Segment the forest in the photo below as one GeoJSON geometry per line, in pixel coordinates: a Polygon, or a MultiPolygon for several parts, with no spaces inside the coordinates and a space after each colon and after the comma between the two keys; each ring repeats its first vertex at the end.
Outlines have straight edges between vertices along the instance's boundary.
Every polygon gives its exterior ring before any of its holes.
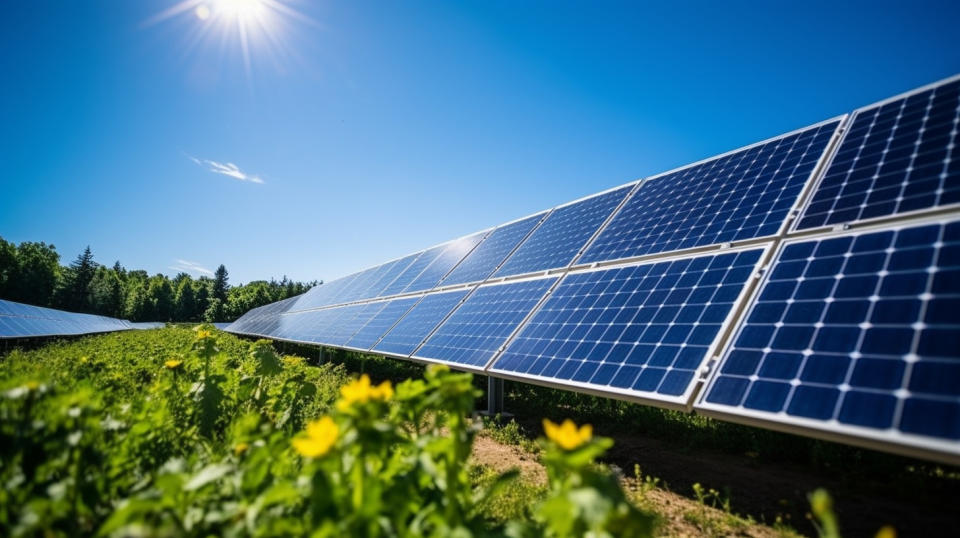
{"type": "Polygon", "coordinates": [[[68,265],[61,265],[60,254],[51,243],[24,241],[17,245],[0,237],[0,299],[74,312],[96,314],[135,321],[188,322],[217,322],[232,321],[253,308],[303,293],[322,282],[295,282],[286,278],[254,281],[231,287],[227,268],[221,264],[212,277],[202,276],[195,278],[183,271],[172,278],[162,274],[149,275],[147,271],[126,269],[118,260],[111,267],[96,262],[89,246],[68,265]]]}

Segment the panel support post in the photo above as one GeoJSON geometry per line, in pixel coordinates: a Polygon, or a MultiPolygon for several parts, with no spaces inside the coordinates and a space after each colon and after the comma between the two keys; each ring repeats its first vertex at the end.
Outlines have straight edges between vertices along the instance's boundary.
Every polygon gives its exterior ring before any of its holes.
{"type": "Polygon", "coordinates": [[[486,415],[492,417],[499,415],[504,416],[504,379],[488,376],[487,405],[486,415]]]}

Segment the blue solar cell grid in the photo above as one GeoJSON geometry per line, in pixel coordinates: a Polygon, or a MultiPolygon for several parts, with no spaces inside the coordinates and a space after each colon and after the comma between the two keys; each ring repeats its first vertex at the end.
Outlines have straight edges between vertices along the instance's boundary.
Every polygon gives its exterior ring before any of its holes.
{"type": "Polygon", "coordinates": [[[801,229],[856,221],[956,203],[960,202],[960,92],[960,80],[953,81],[857,112],[832,161],[797,226],[801,229]]]}
{"type": "Polygon", "coordinates": [[[497,228],[446,277],[442,282],[444,286],[485,280],[504,260],[543,218],[545,214],[541,213],[501,227],[497,228]]]}
{"type": "Polygon", "coordinates": [[[734,304],[754,271],[764,248],[648,263],[567,275],[492,366],[492,371],[537,378],[557,384],[585,387],[606,392],[684,404],[692,387],[697,370],[704,361],[734,304]]]}
{"type": "Polygon", "coordinates": [[[301,296],[295,305],[295,310],[301,310],[319,308],[339,303],[338,298],[358,275],[360,273],[355,273],[314,287],[301,296]]]}
{"type": "Polygon", "coordinates": [[[587,242],[634,187],[633,184],[574,203],[554,210],[507,260],[493,276],[500,277],[541,271],[568,266],[587,242]]]}
{"type": "Polygon", "coordinates": [[[452,242],[446,245],[439,256],[416,277],[403,291],[407,293],[432,289],[466,256],[482,241],[487,232],[481,232],[452,242]]]}
{"type": "Polygon", "coordinates": [[[540,300],[558,277],[553,277],[480,287],[448,318],[415,354],[418,358],[438,360],[479,368],[483,368],[540,300]]]}
{"type": "Polygon", "coordinates": [[[326,343],[332,346],[344,346],[362,327],[368,323],[386,306],[387,302],[374,302],[348,306],[349,314],[344,316],[339,319],[335,327],[330,330],[328,339],[326,343]]]}
{"type": "Polygon", "coordinates": [[[404,257],[400,259],[390,263],[388,268],[376,282],[371,285],[366,294],[367,298],[381,297],[385,289],[419,257],[420,253],[416,253],[404,257]]]}
{"type": "Polygon", "coordinates": [[[773,235],[778,233],[837,129],[840,121],[834,120],[645,181],[578,261],[584,263],[620,259],[773,235]]]}
{"type": "Polygon", "coordinates": [[[396,355],[407,356],[413,353],[430,333],[459,303],[468,294],[467,290],[456,291],[427,295],[408,312],[381,340],[374,348],[375,351],[396,355]]]}
{"type": "Polygon", "coordinates": [[[405,298],[383,301],[383,307],[369,318],[355,334],[345,343],[345,347],[363,350],[369,350],[403,316],[408,312],[413,305],[417,303],[420,297],[407,297],[405,298]]]}
{"type": "Polygon", "coordinates": [[[766,417],[780,422],[813,424],[816,428],[844,430],[848,426],[951,440],[960,440],[960,286],[960,222],[954,221],[792,242],[783,248],[729,352],[725,355],[701,405],[728,413],[766,417]]]}
{"type": "Polygon", "coordinates": [[[129,321],[95,315],[69,312],[8,301],[0,300],[0,338],[21,338],[89,334],[133,329],[129,321]]]}
{"type": "Polygon", "coordinates": [[[424,251],[401,273],[388,285],[382,290],[380,296],[389,296],[403,293],[406,288],[437,258],[442,254],[448,245],[440,245],[424,251]]]}

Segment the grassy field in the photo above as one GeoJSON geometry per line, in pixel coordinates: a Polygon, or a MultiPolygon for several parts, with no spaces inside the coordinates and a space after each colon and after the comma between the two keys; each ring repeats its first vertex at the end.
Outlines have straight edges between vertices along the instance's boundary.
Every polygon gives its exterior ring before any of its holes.
{"type": "Polygon", "coordinates": [[[473,420],[484,379],[361,354],[327,351],[318,365],[318,349],[243,340],[215,330],[174,327],[81,338],[8,353],[0,359],[0,476],[0,536],[53,535],[379,535],[578,536],[590,530],[614,536],[679,535],[726,535],[769,536],[817,533],[810,519],[833,514],[824,508],[812,517],[807,495],[824,484],[835,494],[842,527],[852,535],[872,534],[885,524],[935,535],[949,529],[957,482],[957,471],[919,462],[716,422],[698,417],[519,384],[508,384],[507,408],[517,413],[516,421],[473,420]],[[579,427],[558,428],[545,438],[541,418],[594,425],[592,434],[579,427]]]}

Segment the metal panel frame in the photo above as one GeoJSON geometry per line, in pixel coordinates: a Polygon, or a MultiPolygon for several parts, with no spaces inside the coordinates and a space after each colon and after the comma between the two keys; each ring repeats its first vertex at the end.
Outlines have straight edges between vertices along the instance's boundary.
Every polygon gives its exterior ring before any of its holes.
{"type": "MultiPolygon", "coordinates": [[[[914,457],[936,460],[953,465],[960,465],[960,443],[901,432],[893,428],[882,430],[843,424],[834,420],[824,421],[791,416],[784,412],[772,413],[706,402],[707,395],[716,382],[723,362],[731,353],[733,344],[744,328],[744,324],[757,305],[756,300],[760,291],[769,280],[772,270],[766,270],[755,286],[755,290],[709,375],[692,407],[694,412],[713,418],[843,443],[914,457]]],[[[960,210],[955,210],[951,218],[938,213],[924,218],[900,217],[895,224],[883,223],[866,223],[854,229],[830,228],[826,232],[805,234],[783,239],[776,244],[770,262],[774,263],[788,246],[797,243],[841,237],[855,237],[871,233],[928,225],[960,221],[960,210]]]]}

